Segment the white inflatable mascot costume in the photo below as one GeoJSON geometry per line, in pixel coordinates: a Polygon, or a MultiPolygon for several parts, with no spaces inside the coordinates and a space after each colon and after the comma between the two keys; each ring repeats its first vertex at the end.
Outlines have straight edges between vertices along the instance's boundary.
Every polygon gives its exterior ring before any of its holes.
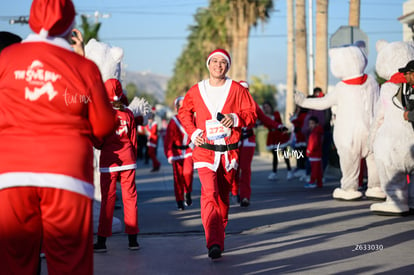
{"type": "Polygon", "coordinates": [[[368,198],[379,199],[384,199],[385,195],[381,190],[377,171],[373,155],[369,150],[368,141],[369,129],[374,116],[374,110],[375,104],[379,96],[379,87],[375,79],[371,76],[364,73],[367,63],[367,58],[363,51],[356,44],[329,49],[330,64],[330,68],[333,75],[341,80],[334,89],[321,98],[306,98],[304,94],[300,92],[295,92],[295,101],[299,106],[310,109],[323,110],[335,106],[337,107],[333,136],[340,160],[340,164],[342,175],[340,182],[340,187],[335,189],[333,193],[333,198],[341,200],[354,200],[359,199],[364,195],[358,190],[359,184],[358,178],[360,171],[361,160],[365,158],[368,170],[368,188],[365,194],[368,198]]]}
{"type": "Polygon", "coordinates": [[[370,143],[372,145],[381,183],[382,188],[386,194],[386,201],[381,203],[376,203],[371,205],[371,211],[377,214],[384,215],[405,215],[414,210],[414,190],[412,180],[414,179],[408,175],[414,171],[414,130],[412,124],[403,118],[404,111],[401,99],[401,89],[405,90],[407,85],[403,74],[398,73],[398,69],[405,67],[408,62],[414,59],[414,48],[412,42],[395,42],[389,43],[383,40],[379,40],[376,44],[377,51],[376,70],[379,76],[387,80],[381,87],[380,94],[380,99],[377,106],[375,118],[371,128],[370,143]]]}

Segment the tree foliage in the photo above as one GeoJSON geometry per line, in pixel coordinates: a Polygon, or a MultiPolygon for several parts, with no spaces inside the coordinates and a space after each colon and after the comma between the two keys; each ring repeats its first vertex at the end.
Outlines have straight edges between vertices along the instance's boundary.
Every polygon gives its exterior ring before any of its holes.
{"type": "MultiPolygon", "coordinates": [[[[244,43],[246,53],[243,53],[243,47],[237,47],[237,55],[235,46],[241,37],[249,35],[244,34],[245,29],[244,24],[247,19],[247,29],[251,26],[256,26],[258,20],[263,20],[269,17],[269,12],[273,7],[273,0],[210,0],[208,8],[199,8],[194,17],[196,23],[189,27],[190,34],[187,40],[187,44],[175,64],[173,75],[167,85],[166,101],[169,105],[179,95],[184,95],[192,85],[208,77],[208,72],[205,62],[206,58],[211,51],[217,48],[223,48],[229,51],[232,56],[232,64],[236,64],[231,69],[231,73],[243,66],[247,68],[247,43],[244,43]],[[237,61],[241,59],[245,61],[237,61]],[[234,57],[232,51],[234,51],[234,57]]],[[[240,79],[235,78],[235,80],[247,79],[244,77],[240,79]]]]}
{"type": "Polygon", "coordinates": [[[278,91],[277,90],[276,86],[272,84],[266,84],[263,80],[267,78],[265,77],[252,76],[249,85],[249,90],[253,98],[257,103],[258,105],[262,105],[265,101],[268,101],[272,103],[272,104],[275,108],[277,107],[277,103],[275,97],[278,91]]]}
{"type": "Polygon", "coordinates": [[[158,103],[160,103],[158,101],[153,95],[141,90],[133,83],[129,83],[125,85],[126,95],[129,102],[131,102],[135,96],[145,98],[148,102],[150,104],[153,106],[154,106],[158,103]]]}
{"type": "Polygon", "coordinates": [[[87,44],[90,39],[95,38],[96,40],[100,40],[98,38],[98,33],[101,26],[101,24],[100,22],[92,24],[89,23],[88,19],[85,15],[81,15],[81,25],[80,27],[83,31],[83,39],[85,44],[87,44]]]}

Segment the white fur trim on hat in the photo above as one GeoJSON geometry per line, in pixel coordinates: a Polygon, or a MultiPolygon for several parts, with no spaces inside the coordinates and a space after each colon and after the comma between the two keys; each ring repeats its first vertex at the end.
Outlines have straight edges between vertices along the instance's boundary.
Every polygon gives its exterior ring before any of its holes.
{"type": "Polygon", "coordinates": [[[42,28],[39,33],[39,36],[43,38],[47,38],[48,36],[48,32],[49,34],[48,30],[46,30],[42,28]]]}
{"type": "Polygon", "coordinates": [[[207,69],[208,68],[209,63],[211,59],[213,56],[220,55],[226,59],[227,63],[227,66],[229,70],[230,68],[231,62],[231,58],[229,54],[225,50],[221,49],[217,49],[213,51],[209,54],[209,55],[206,62],[207,69]]]}

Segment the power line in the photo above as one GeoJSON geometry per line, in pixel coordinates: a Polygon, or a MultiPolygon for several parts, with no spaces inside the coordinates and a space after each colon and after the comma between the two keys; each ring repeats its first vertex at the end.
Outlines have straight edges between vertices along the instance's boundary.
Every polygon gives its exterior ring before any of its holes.
{"type": "MultiPolygon", "coordinates": [[[[153,40],[185,40],[189,37],[177,36],[133,36],[129,37],[103,37],[100,39],[108,41],[121,41],[141,40],[139,41],[146,40],[148,41],[153,40]]],[[[250,35],[249,38],[259,39],[264,38],[282,38],[287,37],[287,34],[269,34],[265,35],[250,35]]],[[[369,35],[382,34],[401,34],[401,31],[375,31],[371,32],[365,32],[369,35]]],[[[328,34],[328,36],[332,35],[333,34],[328,34]]]]}

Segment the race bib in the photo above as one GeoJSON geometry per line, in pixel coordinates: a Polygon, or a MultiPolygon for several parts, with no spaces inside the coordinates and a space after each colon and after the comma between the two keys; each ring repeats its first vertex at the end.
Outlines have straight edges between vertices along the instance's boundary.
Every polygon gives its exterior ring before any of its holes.
{"type": "Polygon", "coordinates": [[[222,125],[218,120],[213,119],[211,120],[207,120],[206,123],[206,131],[207,139],[210,140],[215,140],[230,136],[231,131],[230,130],[230,129],[222,125]]]}

